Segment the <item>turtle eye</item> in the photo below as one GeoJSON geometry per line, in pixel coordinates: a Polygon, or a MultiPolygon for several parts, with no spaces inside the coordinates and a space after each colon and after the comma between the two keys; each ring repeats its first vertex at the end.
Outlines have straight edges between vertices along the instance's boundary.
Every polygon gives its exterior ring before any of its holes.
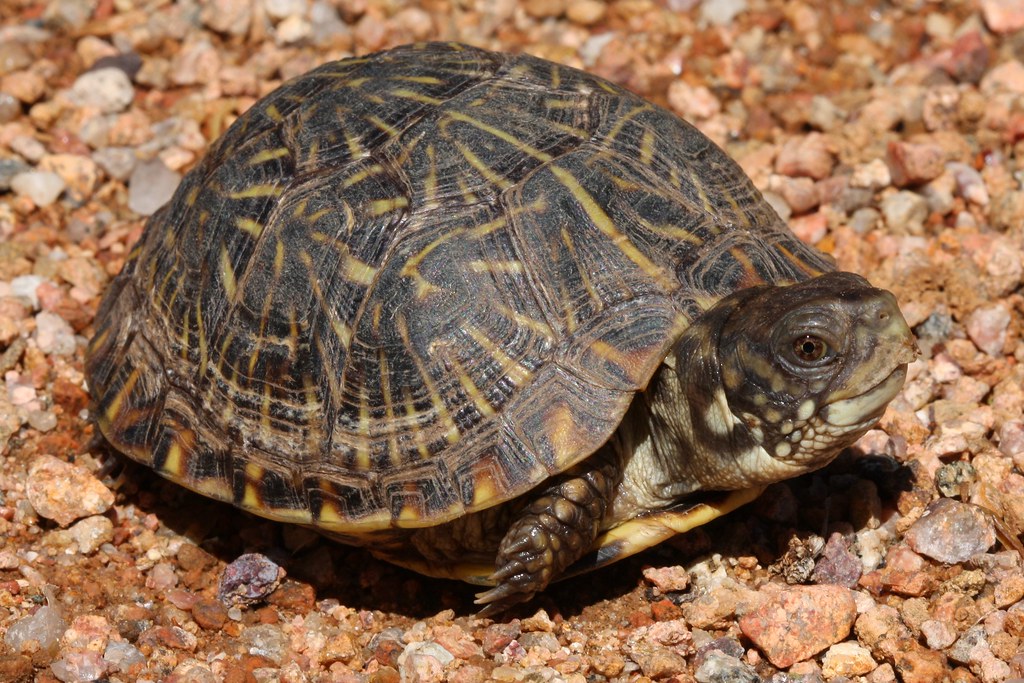
{"type": "Polygon", "coordinates": [[[831,354],[828,344],[822,339],[816,336],[810,335],[804,335],[794,340],[793,345],[793,349],[795,354],[798,359],[806,363],[816,363],[824,359],[831,354]]]}

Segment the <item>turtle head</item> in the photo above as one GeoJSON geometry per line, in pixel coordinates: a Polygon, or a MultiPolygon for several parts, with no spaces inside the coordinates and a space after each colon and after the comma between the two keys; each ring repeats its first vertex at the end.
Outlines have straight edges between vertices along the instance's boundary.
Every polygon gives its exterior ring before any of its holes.
{"type": "Polygon", "coordinates": [[[891,293],[872,287],[865,279],[851,273],[835,272],[793,285],[765,287],[748,291],[724,322],[718,341],[722,386],[730,411],[780,466],[813,469],[823,465],[878,422],[884,410],[903,386],[908,364],[918,355],[914,338],[891,293]]]}
{"type": "Polygon", "coordinates": [[[903,386],[908,364],[918,355],[914,338],[891,293],[875,288],[858,275],[836,272],[788,286],[764,286],[741,290],[722,300],[694,323],[677,345],[675,363],[685,401],[693,448],[699,456],[687,468],[702,488],[735,489],[774,482],[822,467],[879,421],[885,408],[903,386]]]}

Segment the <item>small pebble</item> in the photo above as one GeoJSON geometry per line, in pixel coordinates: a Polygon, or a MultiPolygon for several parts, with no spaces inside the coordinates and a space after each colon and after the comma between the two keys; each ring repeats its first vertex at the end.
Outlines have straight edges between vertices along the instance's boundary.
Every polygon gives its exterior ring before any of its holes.
{"type": "Polygon", "coordinates": [[[787,176],[798,177],[806,176],[818,180],[828,177],[832,170],[835,160],[833,154],[828,148],[824,135],[812,131],[809,135],[792,138],[785,143],[780,151],[775,164],[777,172],[787,176]]]}
{"type": "Polygon", "coordinates": [[[986,25],[995,33],[1011,33],[1024,28],[1024,4],[1018,0],[979,0],[981,12],[986,25]]]}
{"type": "Polygon", "coordinates": [[[0,193],[11,188],[11,182],[14,176],[31,170],[31,167],[23,161],[17,158],[5,157],[0,157],[0,193]]]}
{"type": "Polygon", "coordinates": [[[700,8],[700,15],[702,20],[714,26],[726,26],[733,22],[734,18],[741,13],[747,10],[747,0],[702,0],[700,8]]]}
{"type": "MultiPolygon", "coordinates": [[[[212,0],[203,4],[199,16],[200,20],[208,27],[217,32],[238,36],[245,35],[249,30],[252,17],[253,2],[249,0],[212,0]]],[[[275,3],[266,2],[267,12],[270,13],[270,6],[275,3]]]]}
{"type": "Polygon", "coordinates": [[[15,175],[10,181],[10,186],[13,191],[20,196],[27,197],[37,206],[48,206],[54,203],[67,186],[63,179],[57,174],[51,171],[28,171],[15,175]]]}
{"type": "Polygon", "coordinates": [[[108,644],[104,652],[103,657],[113,670],[122,673],[128,672],[133,666],[145,663],[146,657],[135,646],[130,643],[122,641],[111,640],[108,644]]]}
{"type": "Polygon", "coordinates": [[[69,94],[70,99],[80,106],[97,108],[101,113],[117,113],[125,110],[134,98],[134,88],[128,76],[123,70],[111,67],[86,72],[79,76],[74,83],[69,94]]]}
{"type": "Polygon", "coordinates": [[[285,577],[285,570],[264,555],[257,553],[248,553],[240,556],[226,567],[221,577],[218,589],[218,599],[227,604],[251,604],[261,601],[271,594],[285,577]]]}
{"type": "Polygon", "coordinates": [[[891,142],[887,148],[887,160],[890,168],[892,181],[895,185],[902,187],[910,185],[918,185],[936,178],[945,170],[943,149],[935,144],[919,144],[903,142],[891,142]]]}
{"type": "Polygon", "coordinates": [[[51,171],[57,174],[65,184],[68,195],[73,201],[80,202],[90,198],[98,185],[100,180],[100,170],[97,164],[89,157],[76,154],[52,154],[44,157],[40,160],[38,167],[40,171],[51,171]]]}
{"type": "Polygon", "coordinates": [[[1009,327],[1011,322],[1011,315],[1006,306],[1001,303],[995,303],[979,307],[971,312],[965,321],[965,325],[968,335],[978,348],[993,357],[1001,357],[1005,346],[1009,327]]]}
{"type": "Polygon", "coordinates": [[[35,338],[39,348],[44,353],[63,356],[73,354],[77,347],[74,331],[66,321],[56,314],[46,311],[42,311],[35,316],[36,324],[35,338]]]}
{"type": "Polygon", "coordinates": [[[92,156],[93,161],[109,176],[113,179],[123,181],[129,178],[137,162],[137,158],[133,149],[129,147],[105,147],[94,152],[92,156]]]}
{"type": "Polygon", "coordinates": [[[848,677],[859,676],[869,673],[877,667],[877,663],[872,656],[869,650],[855,642],[847,641],[832,645],[825,654],[822,663],[822,674],[827,679],[832,679],[838,676],[844,676],[848,677]]]}
{"type": "Polygon", "coordinates": [[[643,570],[643,575],[645,579],[663,593],[685,590],[689,584],[689,575],[685,568],[678,566],[670,566],[668,567],[648,567],[643,570]]]}
{"type": "Polygon", "coordinates": [[[246,627],[241,636],[241,640],[251,654],[264,657],[279,666],[288,650],[288,638],[277,625],[265,624],[246,627]]]}
{"type": "Polygon", "coordinates": [[[816,563],[811,576],[814,583],[821,584],[833,584],[851,588],[855,587],[862,572],[862,565],[860,560],[850,549],[848,543],[841,533],[833,533],[829,538],[824,548],[821,556],[816,563]]]}
{"type": "Polygon", "coordinates": [[[102,515],[94,515],[79,521],[71,526],[68,531],[77,544],[79,554],[90,555],[96,552],[102,545],[113,541],[113,524],[110,519],[102,515]]]}
{"type": "Polygon", "coordinates": [[[920,627],[923,636],[928,647],[934,650],[944,650],[955,642],[957,637],[955,629],[948,622],[932,619],[923,622],[920,627]]]}
{"type": "Polygon", "coordinates": [[[923,233],[924,222],[928,215],[927,201],[919,194],[909,191],[899,191],[887,195],[883,198],[880,206],[881,211],[890,230],[896,235],[919,235],[923,233]]]}
{"type": "Polygon", "coordinates": [[[50,455],[39,455],[32,461],[26,486],[27,497],[35,511],[42,517],[53,520],[64,527],[81,518],[106,512],[114,502],[114,494],[90,473],[80,467],[71,465],[50,455]]]}
{"type": "Polygon", "coordinates": [[[159,158],[144,162],[137,163],[131,173],[128,183],[129,188],[128,199],[128,205],[131,210],[142,216],[150,216],[171,199],[181,180],[181,175],[167,168],[159,158]]]}
{"type": "Polygon", "coordinates": [[[590,26],[599,22],[605,18],[607,11],[607,4],[602,0],[570,0],[566,11],[566,15],[569,20],[577,24],[585,26],[590,26]]]}
{"type": "Polygon", "coordinates": [[[39,649],[45,652],[54,649],[67,627],[60,610],[54,606],[44,605],[33,614],[25,617],[11,624],[3,636],[3,641],[13,653],[21,653],[22,645],[34,642],[38,644],[39,649]]]}
{"type": "Polygon", "coordinates": [[[948,498],[942,498],[930,504],[922,517],[915,522],[906,533],[906,540],[915,551],[943,563],[954,564],[965,562],[976,555],[986,552],[996,541],[995,528],[989,515],[977,507],[948,498]]]}
{"type": "Polygon", "coordinates": [[[22,275],[13,279],[10,284],[10,294],[17,297],[22,297],[30,302],[33,310],[38,310],[40,306],[40,302],[38,292],[39,286],[48,280],[39,275],[22,275]]]}
{"type": "Polygon", "coordinates": [[[443,681],[443,675],[444,667],[454,659],[453,655],[435,642],[423,641],[409,643],[398,658],[398,667],[403,680],[428,682],[429,681],[443,681]]]}
{"type": "Polygon", "coordinates": [[[711,651],[693,674],[697,683],[760,683],[761,679],[750,665],[743,662],[737,657],[718,651],[711,651]]]}

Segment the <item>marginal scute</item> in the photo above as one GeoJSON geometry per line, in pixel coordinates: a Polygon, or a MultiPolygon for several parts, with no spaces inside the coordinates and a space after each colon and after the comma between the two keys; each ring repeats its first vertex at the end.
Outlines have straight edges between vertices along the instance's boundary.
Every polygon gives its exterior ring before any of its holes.
{"type": "Polygon", "coordinates": [[[647,386],[677,338],[695,317],[737,288],[764,282],[794,282],[832,266],[793,237],[732,160],[687,123],[601,79],[531,57],[502,55],[459,45],[428,44],[332,63],[290,81],[242,115],[186,178],[170,203],[154,215],[103,302],[85,363],[99,430],[117,449],[195,490],[274,518],[313,524],[349,541],[400,543],[402,530],[441,524],[515,498],[591,455],[612,436],[636,393],[647,386]]]}

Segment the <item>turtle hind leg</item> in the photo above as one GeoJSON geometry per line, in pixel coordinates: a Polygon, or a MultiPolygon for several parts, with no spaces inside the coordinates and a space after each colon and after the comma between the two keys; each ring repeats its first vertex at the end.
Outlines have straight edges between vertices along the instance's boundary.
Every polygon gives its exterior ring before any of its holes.
{"type": "Polygon", "coordinates": [[[476,604],[485,605],[478,616],[491,616],[512,605],[529,600],[590,549],[600,530],[617,479],[607,467],[577,473],[545,489],[520,513],[504,536],[497,553],[496,570],[489,578],[496,586],[477,595],[476,604]]]}

